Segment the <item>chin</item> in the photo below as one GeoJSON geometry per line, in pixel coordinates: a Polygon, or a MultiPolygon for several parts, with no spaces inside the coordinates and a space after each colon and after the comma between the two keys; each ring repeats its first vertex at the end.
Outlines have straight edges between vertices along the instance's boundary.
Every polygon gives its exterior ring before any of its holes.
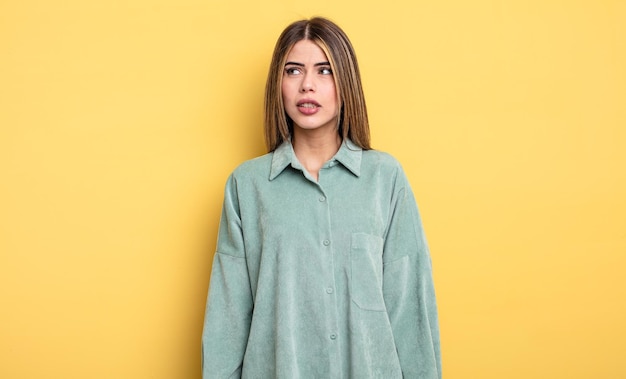
{"type": "Polygon", "coordinates": [[[304,122],[300,123],[299,124],[296,120],[293,125],[296,125],[302,129],[310,130],[328,127],[331,123],[330,121],[324,121],[316,122],[312,120],[304,120],[304,122]]]}

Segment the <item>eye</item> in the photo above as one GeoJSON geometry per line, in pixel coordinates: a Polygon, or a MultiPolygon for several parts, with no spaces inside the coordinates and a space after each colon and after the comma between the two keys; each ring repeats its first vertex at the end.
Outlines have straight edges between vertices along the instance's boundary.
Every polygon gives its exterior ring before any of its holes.
{"type": "Polygon", "coordinates": [[[285,73],[288,75],[298,75],[302,72],[300,68],[296,67],[289,67],[285,68],[285,73]]]}
{"type": "Polygon", "coordinates": [[[329,67],[325,67],[320,69],[319,73],[323,75],[332,75],[332,71],[329,67]]]}

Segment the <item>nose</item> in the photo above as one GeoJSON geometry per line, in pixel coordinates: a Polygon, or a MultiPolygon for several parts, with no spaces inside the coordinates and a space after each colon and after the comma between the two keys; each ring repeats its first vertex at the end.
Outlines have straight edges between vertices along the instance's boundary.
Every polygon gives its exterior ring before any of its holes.
{"type": "Polygon", "coordinates": [[[313,87],[310,83],[304,82],[303,83],[300,90],[303,93],[309,92],[313,91],[313,87]]]}
{"type": "Polygon", "coordinates": [[[300,90],[303,93],[314,91],[315,87],[314,83],[313,82],[313,78],[309,75],[311,74],[307,74],[303,77],[300,90]]]}

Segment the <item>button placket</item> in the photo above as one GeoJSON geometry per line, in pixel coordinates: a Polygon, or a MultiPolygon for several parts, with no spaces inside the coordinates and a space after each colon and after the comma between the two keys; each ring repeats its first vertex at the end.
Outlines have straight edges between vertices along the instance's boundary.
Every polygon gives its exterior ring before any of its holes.
{"type": "Polygon", "coordinates": [[[335,280],[335,269],[334,244],[331,223],[331,206],[329,196],[320,184],[317,200],[319,214],[322,218],[320,220],[319,238],[321,243],[320,247],[321,253],[325,258],[325,262],[327,269],[324,279],[325,284],[320,290],[324,297],[324,302],[329,308],[329,312],[327,312],[326,327],[328,346],[332,352],[331,356],[336,357],[331,364],[331,370],[334,374],[330,377],[339,377],[341,365],[337,359],[340,355],[338,337],[339,324],[337,318],[337,296],[334,294],[337,292],[335,280]]]}

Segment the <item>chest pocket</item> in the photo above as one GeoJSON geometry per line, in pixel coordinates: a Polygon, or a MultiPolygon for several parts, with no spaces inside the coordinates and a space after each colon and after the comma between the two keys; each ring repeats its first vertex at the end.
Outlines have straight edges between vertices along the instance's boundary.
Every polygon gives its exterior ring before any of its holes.
{"type": "Polygon", "coordinates": [[[377,236],[364,233],[353,233],[351,237],[351,279],[350,288],[352,301],[360,308],[364,310],[375,311],[386,311],[382,290],[383,276],[382,258],[383,250],[383,239],[377,236]]]}

